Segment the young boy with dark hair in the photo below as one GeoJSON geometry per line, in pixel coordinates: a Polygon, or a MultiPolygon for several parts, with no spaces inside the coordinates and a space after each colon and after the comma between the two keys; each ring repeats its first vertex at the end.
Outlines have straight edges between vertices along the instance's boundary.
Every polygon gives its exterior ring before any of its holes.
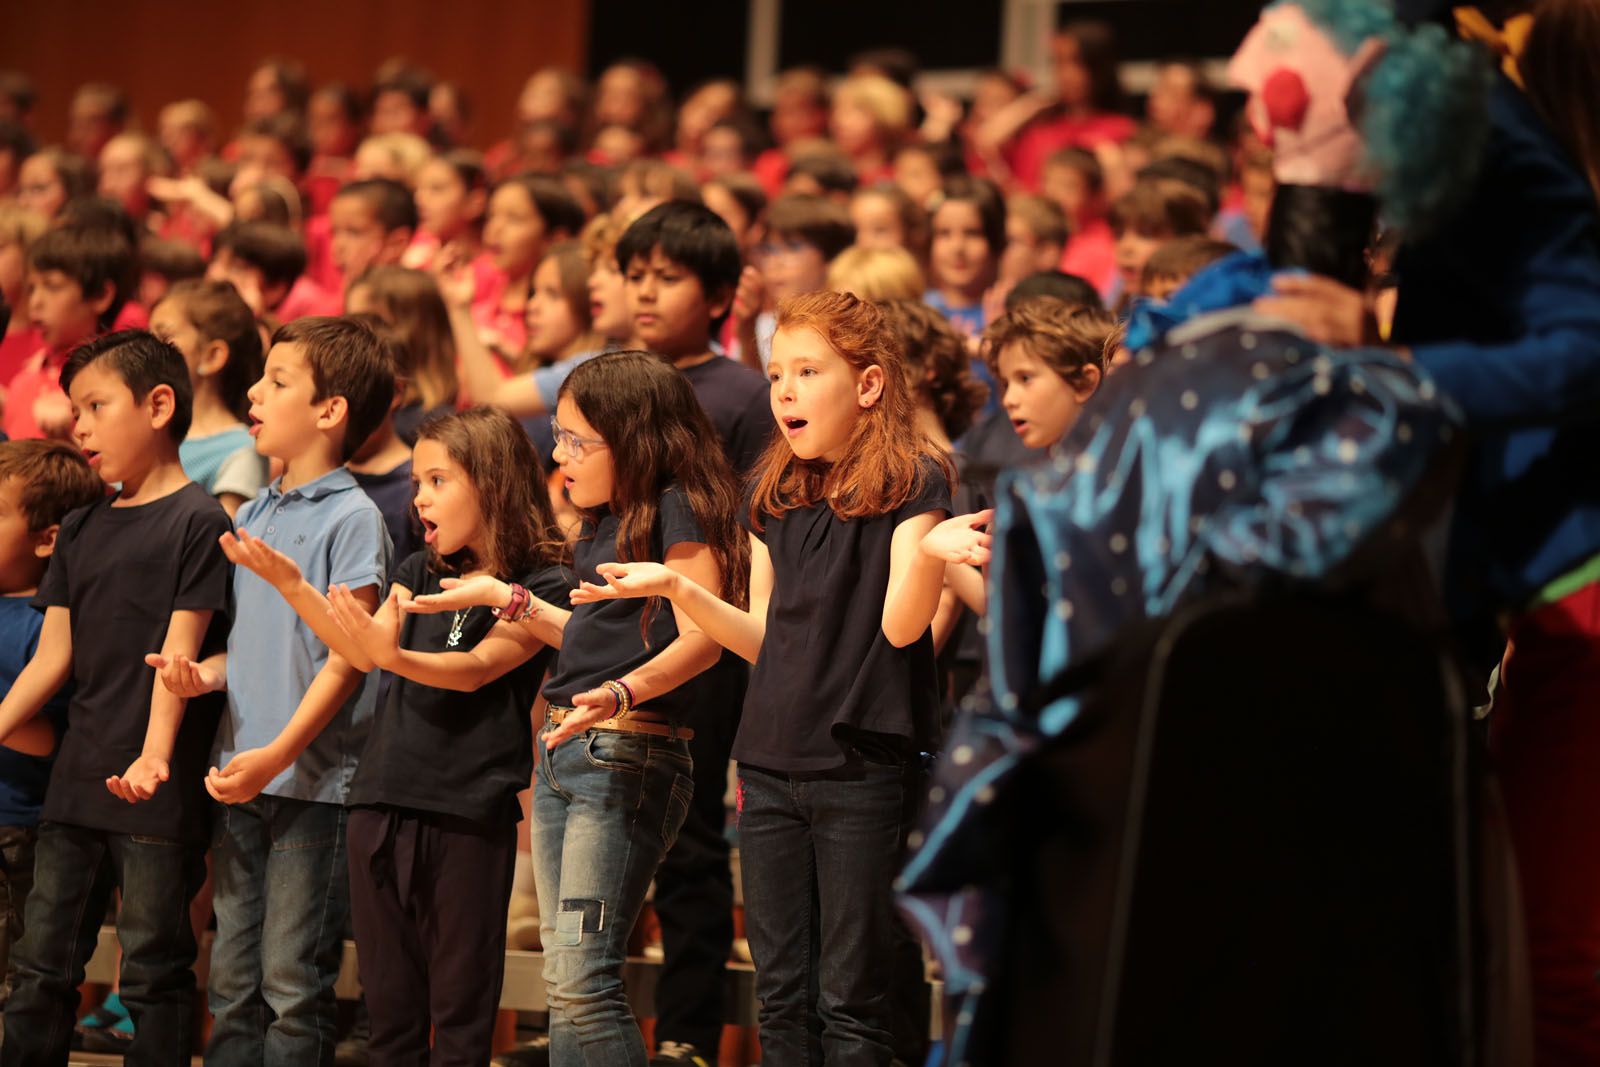
{"type": "Polygon", "coordinates": [[[792,296],[827,288],[828,263],[856,241],[857,231],[846,206],[822,196],[796,192],[777,198],[770,207],[756,277],[746,272],[733,310],[739,359],[753,368],[763,371],[769,356],[776,318],[773,307],[792,296]]]}
{"type": "MultiPolygon", "coordinates": [[[[78,451],[63,442],[17,441],[0,443],[0,696],[9,691],[37,648],[44,615],[31,603],[49,560],[61,522],[68,512],[92,504],[105,495],[105,487],[78,451]]],[[[35,843],[52,759],[0,747],[0,976],[0,1009],[4,1008],[11,987],[9,961],[11,949],[21,935],[24,905],[33,881],[35,843]]],[[[35,743],[13,741],[35,750],[49,752],[65,731],[69,689],[63,689],[48,700],[43,713],[21,728],[37,735],[35,743]]]]}
{"type": "Polygon", "coordinates": [[[329,1063],[338,1019],[333,987],[339,972],[348,899],[345,886],[344,801],[376,705],[378,676],[363,674],[335,653],[297,616],[288,597],[309,582],[318,590],[345,584],[372,610],[390,569],[390,546],[382,516],[343,465],[386,414],[394,392],[394,376],[383,344],[367,324],[349,319],[307,317],[276,331],[261,380],[249,391],[256,450],[283,463],[283,474],[237,514],[238,541],[226,537],[223,550],[233,557],[240,542],[265,544],[289,558],[280,590],[242,566],[234,572],[235,623],[225,651],[198,663],[183,657],[150,657],[168,691],[187,699],[226,689],[227,702],[205,787],[225,808],[213,850],[217,937],[211,956],[209,1004],[214,1021],[205,1060],[214,1066],[329,1063]]]}
{"type": "MultiPolygon", "coordinates": [[[[732,888],[723,800],[728,764],[748,678],[743,662],[729,654],[697,680],[696,710],[691,713],[694,798],[679,836],[656,873],[654,905],[662,927],[664,962],[657,990],[657,1063],[713,1062],[721,1033],[723,974],[732,944],[732,888]]],[[[742,268],[737,241],[726,223],[706,206],[671,201],[647,212],[623,233],[616,250],[637,335],[644,346],[681,369],[716,429],[735,471],[743,476],[757,462],[773,435],[768,383],[760,372],[713,352],[712,339],[729,311],[742,268]]]]}
{"type": "Polygon", "coordinates": [[[1118,289],[1115,303],[1122,303],[1138,293],[1145,263],[1160,245],[1177,238],[1207,234],[1212,216],[1204,195],[1189,183],[1170,178],[1147,178],[1140,180],[1111,207],[1110,221],[1116,240],[1115,252],[1118,275],[1118,289]]]}
{"type": "Polygon", "coordinates": [[[142,1064],[187,1064],[192,1041],[195,941],[187,907],[204,878],[210,807],[203,782],[221,701],[214,695],[185,701],[164,688],[143,660],[148,651],[197,659],[222,647],[231,570],[217,540],[232,527],[217,500],[185,476],[177,453],[190,421],[192,397],[188,370],[179,350],[143,330],[116,332],[73,351],[60,375],[72,403],[74,439],[103,480],[121,490],[65,516],[35,604],[46,611],[37,650],[0,704],[0,736],[18,745],[19,731],[69,679],[76,685],[43,810],[23,937],[13,951],[15,983],[5,1015],[0,1064],[65,1064],[83,972],[114,888],[122,891],[117,933],[123,952],[120,993],[136,1027],[126,1058],[142,1064]]]}
{"type": "Polygon", "coordinates": [[[399,264],[419,222],[413,196],[404,185],[389,179],[375,178],[352,182],[341,188],[329,206],[330,241],[333,263],[347,283],[374,266],[399,264]]]}
{"type": "Polygon", "coordinates": [[[66,437],[71,423],[70,408],[59,380],[71,350],[110,327],[135,288],[135,251],[121,235],[100,227],[63,226],[45,233],[28,249],[29,284],[28,313],[45,345],[13,378],[5,402],[3,429],[9,438],[66,437]]]}
{"type": "Polygon", "coordinates": [[[306,274],[307,252],[302,237],[289,227],[267,222],[235,222],[214,237],[212,258],[206,272],[208,278],[233,284],[258,316],[269,316],[281,324],[311,315],[337,314],[342,308],[342,297],[325,291],[306,274]]]}

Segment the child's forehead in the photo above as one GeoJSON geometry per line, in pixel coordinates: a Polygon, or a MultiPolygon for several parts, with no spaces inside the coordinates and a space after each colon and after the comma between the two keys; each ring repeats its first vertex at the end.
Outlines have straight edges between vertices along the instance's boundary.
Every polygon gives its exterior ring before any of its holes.
{"type": "Polygon", "coordinates": [[[132,389],[122,374],[110,360],[102,358],[86,364],[73,377],[68,392],[70,397],[75,399],[81,396],[97,395],[102,396],[123,391],[132,397],[132,389]]]}
{"type": "Polygon", "coordinates": [[[636,266],[652,268],[659,270],[674,269],[693,273],[689,263],[674,258],[665,251],[659,243],[646,250],[636,253],[624,267],[636,266]]]}
{"type": "Polygon", "coordinates": [[[370,220],[377,219],[377,206],[367,197],[358,192],[336,194],[329,206],[330,214],[337,213],[348,219],[360,218],[370,220]]]}
{"type": "Polygon", "coordinates": [[[277,368],[287,368],[310,369],[309,359],[303,345],[298,342],[283,341],[273,344],[267,353],[266,362],[277,368]]]}

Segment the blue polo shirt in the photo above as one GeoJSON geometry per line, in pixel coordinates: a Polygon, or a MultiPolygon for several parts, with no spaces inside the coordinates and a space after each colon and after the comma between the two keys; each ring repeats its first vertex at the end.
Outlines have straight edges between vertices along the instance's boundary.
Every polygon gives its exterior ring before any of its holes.
{"type": "MultiPolygon", "coordinates": [[[[235,607],[228,643],[227,710],[216,736],[215,762],[220,768],[241,751],[262,747],[273,741],[291,720],[307,688],[326,662],[328,650],[273,587],[245,568],[235,568],[233,588],[235,607]]],[[[384,590],[392,552],[382,515],[347,469],[342,467],[286,493],[278,479],[238,511],[236,525],[293,559],[314,589],[342,583],[353,589],[374,585],[384,590]]],[[[294,764],[270,782],[263,793],[292,799],[343,804],[370,726],[377,699],[378,671],[367,674],[362,684],[294,764]]]]}

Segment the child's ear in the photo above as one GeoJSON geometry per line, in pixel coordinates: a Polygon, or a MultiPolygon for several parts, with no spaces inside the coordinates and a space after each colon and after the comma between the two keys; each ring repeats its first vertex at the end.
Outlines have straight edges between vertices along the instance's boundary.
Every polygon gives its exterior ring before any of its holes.
{"type": "Polygon", "coordinates": [[[486,215],[488,194],[486,189],[475,189],[469,191],[464,201],[464,209],[469,218],[475,219],[481,223],[486,215]]]}
{"type": "Polygon", "coordinates": [[[145,402],[150,414],[151,426],[156,429],[164,429],[173,419],[176,409],[176,401],[174,389],[168,384],[159,384],[151,388],[145,402]]]}
{"type": "Polygon", "coordinates": [[[34,543],[34,555],[41,559],[47,559],[52,556],[58,533],[60,528],[59,524],[52,524],[44,529],[31,533],[30,537],[34,543]]]}
{"type": "Polygon", "coordinates": [[[196,369],[200,376],[208,377],[219,373],[228,362],[229,350],[227,342],[220,339],[214,339],[207,342],[203,349],[196,369]]]}
{"type": "Polygon", "coordinates": [[[884,371],[881,366],[875,364],[866,368],[861,374],[858,380],[858,404],[863,409],[870,409],[881,399],[885,383],[884,371]]]}
{"type": "Polygon", "coordinates": [[[267,312],[275,309],[287,298],[291,285],[280,282],[276,282],[269,285],[264,283],[260,288],[262,305],[261,312],[267,312]]]}
{"type": "Polygon", "coordinates": [[[1103,379],[1102,370],[1097,366],[1090,364],[1083,367],[1075,382],[1068,382],[1080,404],[1087,401],[1098,389],[1103,379]]]}
{"type": "Polygon", "coordinates": [[[331,429],[346,420],[349,412],[348,401],[344,396],[334,395],[320,402],[321,410],[317,417],[317,425],[319,429],[331,429]]]}
{"type": "Polygon", "coordinates": [[[114,283],[108,281],[104,284],[100,293],[96,294],[85,294],[85,300],[94,311],[97,318],[104,316],[109,309],[115,298],[116,293],[114,283]]]}
{"type": "Polygon", "coordinates": [[[736,289],[723,287],[712,293],[708,305],[711,319],[715,321],[727,315],[730,311],[736,289]]]}
{"type": "Polygon", "coordinates": [[[380,258],[380,262],[391,263],[398,263],[412,240],[414,231],[407,227],[401,227],[385,233],[384,246],[385,254],[380,258]]]}

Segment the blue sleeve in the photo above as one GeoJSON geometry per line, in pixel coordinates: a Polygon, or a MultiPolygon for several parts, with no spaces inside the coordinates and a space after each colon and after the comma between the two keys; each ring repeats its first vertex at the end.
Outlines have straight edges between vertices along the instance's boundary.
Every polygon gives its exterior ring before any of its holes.
{"type": "MultiPolygon", "coordinates": [[[[1495,126],[1483,178],[1501,209],[1513,214],[1516,226],[1509,247],[1484,249],[1504,259],[1492,268],[1516,334],[1498,342],[1443,341],[1413,344],[1413,357],[1460,406],[1470,426],[1534,424],[1590,415],[1600,403],[1600,221],[1592,189],[1524,101],[1502,95],[1493,100],[1495,126]]],[[[1456,224],[1471,227],[1479,220],[1468,218],[1456,224]]]]}
{"type": "Polygon", "coordinates": [[[376,586],[383,592],[392,560],[393,549],[382,515],[374,504],[357,510],[341,519],[332,532],[328,547],[330,584],[344,584],[353,590],[368,586],[376,586]]]}
{"type": "Polygon", "coordinates": [[[705,535],[694,514],[687,495],[674,487],[661,496],[657,521],[661,534],[661,546],[663,555],[677,543],[705,543],[705,535]]]}

